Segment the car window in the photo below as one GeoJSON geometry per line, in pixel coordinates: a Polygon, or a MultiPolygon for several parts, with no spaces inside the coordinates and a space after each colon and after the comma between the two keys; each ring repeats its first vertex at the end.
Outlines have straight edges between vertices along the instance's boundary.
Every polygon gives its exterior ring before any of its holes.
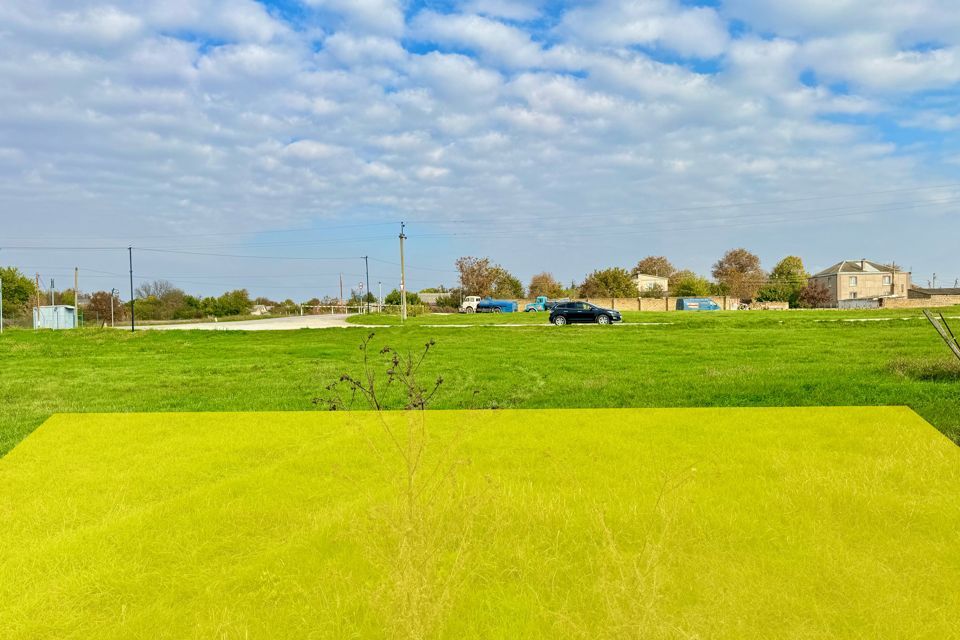
{"type": "Polygon", "coordinates": [[[591,308],[589,304],[588,303],[580,302],[577,307],[580,310],[587,310],[591,308]]]}

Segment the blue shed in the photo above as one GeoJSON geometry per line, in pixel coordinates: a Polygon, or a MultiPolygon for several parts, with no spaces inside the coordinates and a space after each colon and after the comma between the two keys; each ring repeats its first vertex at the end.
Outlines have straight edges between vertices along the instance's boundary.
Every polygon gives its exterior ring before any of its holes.
{"type": "Polygon", "coordinates": [[[77,327],[77,309],[75,306],[63,305],[55,305],[53,306],[45,306],[35,307],[33,311],[33,323],[34,329],[73,329],[77,327]]]}

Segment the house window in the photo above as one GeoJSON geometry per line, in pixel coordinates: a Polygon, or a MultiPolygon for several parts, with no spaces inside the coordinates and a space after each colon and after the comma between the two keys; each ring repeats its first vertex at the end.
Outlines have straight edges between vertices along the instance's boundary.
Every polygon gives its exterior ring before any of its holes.
{"type": "Polygon", "coordinates": [[[853,291],[852,291],[849,293],[850,299],[857,299],[858,297],[857,292],[853,291]]]}
{"type": "Polygon", "coordinates": [[[857,286],[858,282],[857,281],[857,276],[850,276],[849,279],[849,286],[857,286]]]}
{"type": "Polygon", "coordinates": [[[892,283],[892,276],[888,275],[884,275],[886,276],[883,276],[883,284],[886,285],[891,285],[892,283]]]}

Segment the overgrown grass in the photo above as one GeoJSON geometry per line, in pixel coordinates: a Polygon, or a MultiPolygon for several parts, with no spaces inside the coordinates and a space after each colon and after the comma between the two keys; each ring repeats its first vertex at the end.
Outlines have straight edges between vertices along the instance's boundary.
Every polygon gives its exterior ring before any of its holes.
{"type": "Polygon", "coordinates": [[[955,638],[955,613],[960,607],[960,554],[955,543],[960,524],[960,450],[912,413],[902,408],[760,409],[406,412],[383,415],[396,433],[416,414],[428,420],[430,446],[425,450],[424,469],[447,468],[408,518],[404,466],[379,423],[381,416],[367,412],[232,414],[59,415],[0,462],[0,627],[4,640],[147,638],[713,638],[955,638]]]}
{"type": "MultiPolygon", "coordinates": [[[[417,325],[378,328],[374,344],[416,350],[433,337],[438,344],[424,374],[444,376],[445,383],[433,406],[450,409],[513,408],[877,405],[908,405],[954,440],[960,441],[960,382],[949,375],[923,373],[924,363],[941,363],[950,356],[939,337],[917,311],[866,313],[812,312],[764,312],[632,314],[647,322],[669,321],[665,325],[488,327],[438,328],[417,325]],[[891,317],[895,320],[863,321],[891,317]]],[[[5,453],[54,412],[306,410],[322,385],[351,370],[367,328],[273,332],[131,332],[103,330],[60,332],[7,331],[0,339],[0,453],[5,453]]],[[[477,315],[469,319],[500,323],[528,317],[543,323],[542,314],[477,315]]],[[[462,322],[464,316],[427,317],[416,322],[430,325],[443,317],[462,322]]]]}

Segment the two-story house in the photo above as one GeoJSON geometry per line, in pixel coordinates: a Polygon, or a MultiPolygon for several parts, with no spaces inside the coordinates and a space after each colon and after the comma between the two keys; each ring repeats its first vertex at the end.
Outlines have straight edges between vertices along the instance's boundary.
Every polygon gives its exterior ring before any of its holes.
{"type": "Polygon", "coordinates": [[[810,277],[810,283],[818,282],[827,287],[834,305],[842,305],[845,301],[897,297],[907,297],[911,284],[911,274],[893,265],[886,265],[862,259],[842,261],[810,277]]]}

